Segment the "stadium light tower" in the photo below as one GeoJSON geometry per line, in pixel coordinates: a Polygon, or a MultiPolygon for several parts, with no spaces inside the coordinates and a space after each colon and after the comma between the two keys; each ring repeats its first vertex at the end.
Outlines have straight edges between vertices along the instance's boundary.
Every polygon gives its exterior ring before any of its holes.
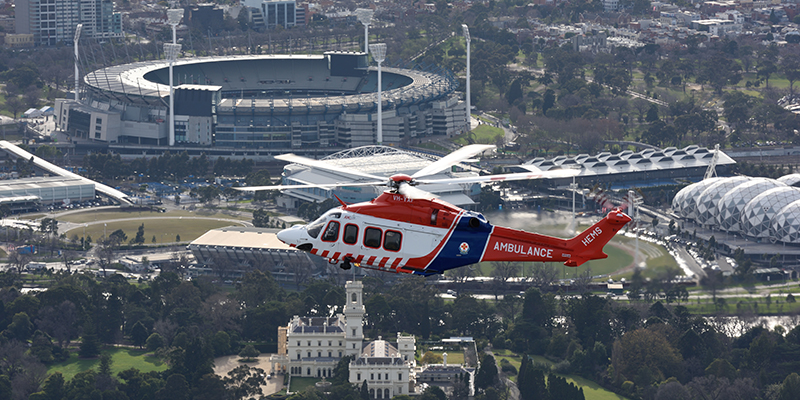
{"type": "Polygon", "coordinates": [[[79,101],[79,71],[78,67],[79,57],[78,44],[82,29],[83,24],[78,24],[76,27],[74,37],[74,49],[75,63],[74,67],[75,81],[75,88],[74,97],[76,102],[79,101]]]}
{"type": "Polygon", "coordinates": [[[381,63],[385,60],[386,52],[386,43],[377,43],[369,46],[370,52],[372,53],[373,59],[378,63],[378,114],[377,137],[377,144],[381,146],[383,137],[382,132],[382,76],[381,63]]]}
{"type": "Polygon", "coordinates": [[[355,11],[357,19],[364,25],[365,31],[365,43],[364,52],[369,53],[368,39],[369,35],[369,26],[374,14],[374,10],[360,8],[355,11]]]}
{"type": "Polygon", "coordinates": [[[466,44],[466,106],[467,128],[468,132],[471,128],[471,102],[470,95],[471,97],[470,88],[470,47],[471,39],[468,26],[466,24],[462,24],[463,33],[465,38],[466,44]]]}
{"type": "Polygon", "coordinates": [[[167,9],[167,17],[168,23],[172,28],[172,43],[164,43],[164,51],[169,61],[169,84],[170,88],[169,99],[169,146],[175,146],[175,133],[174,128],[175,124],[174,119],[174,103],[173,70],[173,65],[181,48],[181,45],[177,44],[176,35],[176,29],[178,25],[183,17],[184,11],[183,9],[167,9]]]}

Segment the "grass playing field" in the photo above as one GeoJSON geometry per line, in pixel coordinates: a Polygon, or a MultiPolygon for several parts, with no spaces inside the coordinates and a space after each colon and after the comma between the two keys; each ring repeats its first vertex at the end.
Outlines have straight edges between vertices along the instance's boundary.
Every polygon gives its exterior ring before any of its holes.
{"type": "MultiPolygon", "coordinates": [[[[135,368],[143,372],[158,371],[166,370],[169,367],[159,359],[143,350],[139,350],[127,348],[110,348],[102,351],[102,353],[109,353],[112,357],[112,364],[111,369],[113,374],[132,368],[135,368]]],[[[93,368],[97,369],[99,365],[99,358],[89,359],[79,359],[77,353],[73,353],[67,361],[53,365],[48,368],[48,375],[58,371],[64,376],[65,380],[71,380],[76,374],[93,368]]]]}

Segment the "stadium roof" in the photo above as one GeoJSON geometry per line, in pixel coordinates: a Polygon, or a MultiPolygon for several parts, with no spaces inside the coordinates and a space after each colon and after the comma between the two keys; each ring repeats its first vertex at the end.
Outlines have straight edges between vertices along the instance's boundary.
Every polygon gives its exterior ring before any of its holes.
{"type": "Polygon", "coordinates": [[[276,235],[277,230],[271,229],[229,226],[224,228],[212,229],[190,243],[190,246],[218,246],[248,248],[256,248],[278,250],[297,251],[279,240],[276,235]]]}
{"type": "MultiPolygon", "coordinates": [[[[628,150],[615,154],[604,152],[594,156],[583,154],[573,157],[561,156],[550,159],[536,158],[518,166],[521,168],[532,171],[540,170],[544,171],[568,168],[580,168],[580,173],[576,176],[581,177],[637,172],[644,172],[697,167],[707,167],[713,158],[713,151],[706,148],[693,145],[682,149],[671,147],[661,150],[648,149],[635,153],[628,150]]],[[[737,163],[730,157],[720,150],[717,165],[727,165],[737,163]]]]}
{"type": "MultiPolygon", "coordinates": [[[[388,178],[395,174],[404,173],[410,175],[433,163],[436,157],[428,155],[385,146],[365,146],[338,152],[323,159],[324,162],[366,173],[388,178]]],[[[298,164],[290,164],[285,166],[283,174],[284,184],[329,184],[365,181],[363,177],[351,175],[344,172],[332,172],[298,164]]],[[[366,201],[375,197],[385,190],[385,186],[367,187],[351,187],[343,186],[335,189],[325,188],[291,189],[283,191],[288,195],[307,201],[322,201],[332,197],[333,192],[346,202],[366,201]]],[[[462,206],[476,204],[468,195],[473,184],[459,185],[436,184],[425,185],[423,189],[452,204],[462,206]]],[[[475,176],[475,172],[442,172],[425,178],[440,179],[464,176],[475,176]]]]}

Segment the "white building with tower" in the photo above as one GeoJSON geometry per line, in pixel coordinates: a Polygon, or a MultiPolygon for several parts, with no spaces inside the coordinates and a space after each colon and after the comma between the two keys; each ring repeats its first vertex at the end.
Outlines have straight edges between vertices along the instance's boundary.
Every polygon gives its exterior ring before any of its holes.
{"type": "Polygon", "coordinates": [[[278,329],[278,354],[271,357],[272,369],[276,371],[281,370],[293,376],[304,377],[331,378],[336,365],[343,356],[355,357],[350,364],[350,383],[357,384],[367,382],[372,398],[379,399],[389,399],[397,395],[414,393],[416,363],[415,358],[416,346],[414,336],[398,334],[396,346],[380,338],[368,343],[364,343],[363,322],[365,311],[363,300],[363,284],[359,281],[348,281],[345,286],[347,299],[343,312],[332,317],[304,317],[294,316],[288,325],[278,329]]]}

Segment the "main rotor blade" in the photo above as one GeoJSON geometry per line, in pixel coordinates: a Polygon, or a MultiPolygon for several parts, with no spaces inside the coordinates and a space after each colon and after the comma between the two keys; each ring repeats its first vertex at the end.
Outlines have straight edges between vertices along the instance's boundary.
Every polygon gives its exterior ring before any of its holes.
{"type": "Polygon", "coordinates": [[[290,185],[255,186],[235,187],[232,188],[241,191],[251,192],[267,190],[283,190],[294,189],[317,188],[349,187],[378,186],[386,185],[386,181],[381,181],[379,182],[357,182],[359,183],[350,182],[327,184],[314,184],[290,185]]]}
{"type": "Polygon", "coordinates": [[[488,150],[495,149],[496,145],[489,145],[473,144],[461,148],[438,160],[413,174],[411,178],[416,178],[435,174],[444,170],[455,164],[456,164],[473,156],[488,150]]]}
{"type": "Polygon", "coordinates": [[[580,171],[576,169],[564,169],[562,170],[531,172],[478,176],[474,177],[428,180],[420,179],[416,180],[417,184],[454,184],[471,183],[494,182],[501,182],[523,180],[550,179],[572,177],[578,175],[580,171]]]}
{"type": "Polygon", "coordinates": [[[388,178],[361,172],[353,169],[331,165],[323,161],[315,160],[290,153],[286,154],[275,156],[276,159],[292,163],[295,163],[312,167],[332,172],[352,175],[373,180],[380,180],[384,182],[388,182],[388,178]]]}
{"type": "Polygon", "coordinates": [[[437,197],[431,193],[417,188],[412,186],[405,182],[402,182],[398,188],[398,192],[408,198],[413,199],[429,200],[437,197]]]}

